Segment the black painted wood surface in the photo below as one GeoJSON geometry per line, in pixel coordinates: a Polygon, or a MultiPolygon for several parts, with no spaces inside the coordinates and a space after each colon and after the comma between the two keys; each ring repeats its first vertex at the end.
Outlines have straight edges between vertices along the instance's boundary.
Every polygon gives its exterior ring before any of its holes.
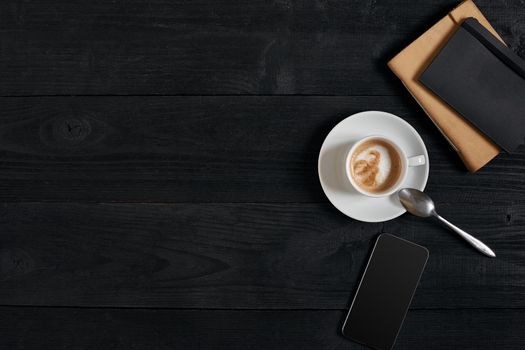
{"type": "MultiPolygon", "coordinates": [[[[119,95],[180,94],[252,94],[397,95],[401,90],[384,63],[394,54],[456,5],[457,1],[438,1],[374,0],[360,1],[338,0],[333,1],[253,0],[248,3],[239,0],[199,1],[174,0],[82,1],[57,0],[41,2],[28,2],[5,0],[0,6],[3,15],[0,24],[3,54],[0,58],[2,69],[0,94],[4,96],[27,95],[115,94],[119,95]]],[[[521,0],[479,0],[479,5],[511,46],[523,55],[525,48],[525,14],[521,0]]]]}
{"type": "Polygon", "coordinates": [[[525,147],[520,148],[511,156],[503,154],[475,175],[467,174],[457,155],[414,101],[407,94],[403,97],[363,96],[333,97],[276,96],[268,97],[242,96],[154,97],[62,97],[0,98],[0,145],[2,152],[0,195],[7,201],[169,202],[326,202],[317,175],[318,152],[325,137],[332,127],[348,115],[371,108],[390,111],[410,122],[422,136],[429,150],[431,169],[429,189],[447,197],[460,192],[484,201],[520,199],[524,192],[525,147]]]}
{"type": "MultiPolygon", "coordinates": [[[[385,62],[455,5],[455,1],[211,1],[149,0],[109,1],[4,1],[0,2],[0,342],[2,349],[365,349],[341,337],[340,326],[375,238],[385,231],[424,245],[431,256],[395,349],[524,349],[525,295],[525,146],[512,155],[502,154],[477,174],[468,174],[455,153],[387,67],[385,62]],[[390,111],[415,126],[429,149],[431,170],[427,191],[437,202],[441,213],[494,248],[499,258],[487,260],[440,226],[408,215],[378,225],[356,222],[339,213],[325,198],[317,178],[317,155],[323,139],[332,127],[349,114],[370,109],[390,111]]],[[[513,50],[525,58],[525,4],[519,0],[478,0],[478,5],[513,50]]]]}
{"type": "MultiPolygon", "coordinates": [[[[345,314],[339,310],[295,310],[291,311],[233,310],[161,310],[139,309],[86,309],[70,308],[64,309],[0,307],[0,330],[4,335],[0,340],[0,345],[7,349],[20,348],[25,349],[48,348],[75,349],[96,350],[105,348],[118,350],[139,349],[343,349],[368,349],[339,336],[339,329],[345,314]]],[[[523,335],[523,316],[520,310],[506,309],[490,310],[465,309],[461,310],[410,310],[397,340],[396,349],[505,349],[522,349],[525,345],[523,335]]]]}
{"type": "Polygon", "coordinates": [[[0,300],[6,305],[156,307],[183,308],[262,309],[345,309],[348,304],[374,240],[380,232],[389,232],[426,246],[431,254],[412,306],[420,308],[524,308],[525,242],[521,239],[525,228],[525,202],[484,205],[470,202],[468,212],[456,204],[442,203],[439,212],[471,231],[497,251],[498,259],[489,259],[473,252],[469,246],[441,227],[426,221],[407,216],[386,223],[368,224],[350,220],[325,203],[306,204],[302,203],[270,204],[241,203],[237,204],[55,204],[43,203],[5,204],[0,211],[0,228],[2,235],[2,249],[0,256],[2,262],[0,300]]]}

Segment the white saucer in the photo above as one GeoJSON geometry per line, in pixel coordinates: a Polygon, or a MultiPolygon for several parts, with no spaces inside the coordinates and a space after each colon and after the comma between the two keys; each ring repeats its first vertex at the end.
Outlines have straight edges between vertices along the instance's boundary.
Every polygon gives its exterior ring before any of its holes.
{"type": "Polygon", "coordinates": [[[382,135],[394,141],[405,151],[408,157],[424,155],[426,160],[426,165],[409,168],[407,177],[402,187],[416,188],[424,191],[429,173],[429,160],[427,151],[424,143],[417,131],[409,124],[400,118],[392,114],[378,111],[366,111],[348,117],[335,126],[327,136],[321,148],[318,163],[319,178],[323,189],[330,202],[341,212],[354,219],[367,222],[379,222],[393,219],[406,212],[398,200],[396,194],[380,198],[374,198],[363,195],[352,188],[344,173],[344,159],[345,153],[352,144],[360,139],[370,135],[382,135]]]}

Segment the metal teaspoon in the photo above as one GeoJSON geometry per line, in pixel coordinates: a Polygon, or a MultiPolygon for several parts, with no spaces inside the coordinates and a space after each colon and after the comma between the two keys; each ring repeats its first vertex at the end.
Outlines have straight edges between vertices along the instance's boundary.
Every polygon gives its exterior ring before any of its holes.
{"type": "Polygon", "coordinates": [[[466,232],[451,223],[439,215],[436,212],[434,203],[430,197],[423,192],[416,189],[404,188],[399,191],[398,194],[400,201],[407,211],[414,215],[421,217],[427,217],[434,216],[443,224],[455,232],[480,252],[492,258],[496,257],[495,253],[486,245],[482,242],[466,232]]]}

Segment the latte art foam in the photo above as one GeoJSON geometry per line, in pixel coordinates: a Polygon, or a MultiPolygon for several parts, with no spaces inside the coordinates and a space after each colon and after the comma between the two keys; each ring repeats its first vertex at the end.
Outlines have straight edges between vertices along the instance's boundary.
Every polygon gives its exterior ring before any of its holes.
{"type": "Polygon", "coordinates": [[[377,193],[386,191],[396,184],[400,176],[401,160],[399,155],[392,145],[380,139],[373,139],[363,143],[355,150],[350,159],[350,165],[351,175],[355,183],[366,191],[377,193]]]}

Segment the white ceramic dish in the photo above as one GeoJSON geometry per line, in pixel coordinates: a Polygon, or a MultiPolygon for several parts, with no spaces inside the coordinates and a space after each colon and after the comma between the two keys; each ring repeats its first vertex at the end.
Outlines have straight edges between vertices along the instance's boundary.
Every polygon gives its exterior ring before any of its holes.
{"type": "Polygon", "coordinates": [[[409,187],[424,190],[428,179],[429,171],[429,162],[428,153],[421,137],[413,127],[402,119],[392,114],[378,111],[366,111],[349,116],[334,127],[327,136],[321,148],[318,163],[319,178],[323,189],[330,202],[339,210],[346,215],[354,219],[367,222],[378,222],[390,220],[402,215],[406,211],[400,203],[395,193],[386,197],[375,198],[366,196],[356,191],[351,185],[345,175],[345,159],[346,153],[350,146],[357,141],[370,135],[381,135],[392,140],[403,149],[408,157],[419,155],[425,155],[426,164],[418,167],[410,167],[402,187],[409,187]]]}

